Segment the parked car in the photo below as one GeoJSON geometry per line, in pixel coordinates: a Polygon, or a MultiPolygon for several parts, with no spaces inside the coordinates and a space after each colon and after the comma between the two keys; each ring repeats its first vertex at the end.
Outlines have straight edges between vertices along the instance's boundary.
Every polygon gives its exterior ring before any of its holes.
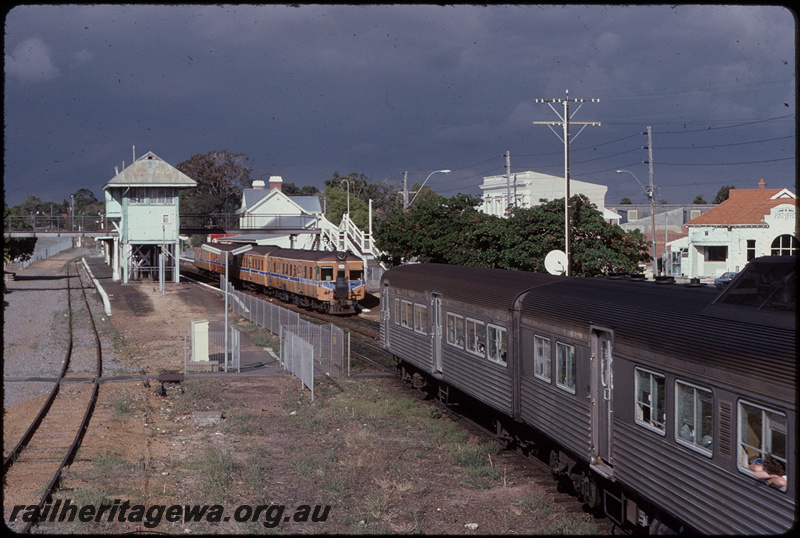
{"type": "Polygon", "coordinates": [[[738,272],[725,272],[719,277],[714,280],[715,286],[719,289],[723,288],[735,278],[738,274],[738,272]]]}

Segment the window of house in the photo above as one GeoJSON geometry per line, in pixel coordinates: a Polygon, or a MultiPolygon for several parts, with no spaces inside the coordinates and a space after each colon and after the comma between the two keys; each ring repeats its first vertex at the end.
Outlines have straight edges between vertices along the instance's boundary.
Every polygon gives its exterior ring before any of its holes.
{"type": "Polygon", "coordinates": [[[638,368],[636,368],[636,390],[635,394],[636,402],[636,410],[635,419],[637,423],[663,434],[665,433],[665,421],[666,417],[665,400],[665,376],[638,368]]]}
{"type": "Polygon", "coordinates": [[[411,328],[413,322],[412,303],[407,301],[401,301],[401,326],[411,328]]]}
{"type": "Polygon", "coordinates": [[[728,248],[727,246],[709,246],[705,248],[705,261],[714,262],[726,261],[727,258],[728,248]]]}
{"type": "Polygon", "coordinates": [[[465,341],[465,331],[464,318],[459,315],[451,313],[447,313],[447,343],[463,349],[465,341]]]}
{"type": "Polygon", "coordinates": [[[756,257],[756,241],[751,239],[746,241],[746,259],[748,262],[756,257]]]}
{"type": "Polygon", "coordinates": [[[777,237],[771,244],[771,256],[782,256],[797,255],[798,247],[798,240],[792,235],[786,234],[777,237]]]}
{"type": "Polygon", "coordinates": [[[478,355],[485,356],[485,326],[483,322],[467,318],[466,321],[466,350],[478,355]]]}
{"type": "Polygon", "coordinates": [[[413,307],[413,313],[414,331],[425,334],[427,331],[428,322],[427,309],[426,305],[414,304],[413,307]]]}
{"type": "Polygon", "coordinates": [[[713,431],[712,412],[713,399],[711,390],[698,387],[682,381],[676,381],[676,436],[677,441],[709,456],[712,454],[713,431]]]}
{"type": "Polygon", "coordinates": [[[492,325],[488,325],[488,359],[505,366],[507,363],[507,332],[504,328],[492,325]]]}
{"type": "Polygon", "coordinates": [[[539,336],[534,336],[534,351],[535,355],[534,360],[534,375],[539,378],[549,383],[551,380],[551,343],[550,339],[539,336]]]}
{"type": "Polygon", "coordinates": [[[627,217],[628,221],[631,221],[638,220],[639,216],[638,214],[638,210],[630,209],[629,209],[627,213],[627,217]]]}
{"type": "Polygon", "coordinates": [[[557,386],[574,394],[575,390],[576,365],[575,360],[575,350],[574,346],[558,342],[557,343],[556,380],[557,386]]]}
{"type": "Polygon", "coordinates": [[[764,476],[756,476],[756,472],[760,470],[776,477],[782,477],[786,475],[787,441],[787,422],[785,414],[774,410],[746,402],[740,401],[738,407],[738,441],[739,449],[737,463],[739,469],[758,478],[766,480],[782,491],[786,491],[786,484],[776,483],[764,476]]]}

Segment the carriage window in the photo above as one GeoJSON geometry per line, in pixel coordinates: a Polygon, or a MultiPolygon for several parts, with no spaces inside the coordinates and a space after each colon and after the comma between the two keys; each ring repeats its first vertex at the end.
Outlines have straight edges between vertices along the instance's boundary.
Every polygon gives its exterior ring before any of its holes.
{"type": "Polygon", "coordinates": [[[401,322],[401,303],[399,298],[395,298],[394,303],[394,316],[395,324],[400,324],[401,322]]]}
{"type": "Polygon", "coordinates": [[[427,309],[425,305],[415,304],[414,303],[413,310],[414,331],[422,333],[427,333],[428,318],[427,317],[427,309]]]}
{"type": "Polygon", "coordinates": [[[477,320],[467,319],[466,322],[466,350],[485,357],[485,327],[483,323],[477,320]]]}
{"type": "Polygon", "coordinates": [[[665,432],[665,376],[636,368],[636,415],[635,420],[639,424],[655,430],[663,435],[665,432]]]}
{"type": "Polygon", "coordinates": [[[712,428],[712,414],[713,396],[710,390],[694,386],[680,381],[676,381],[677,441],[710,456],[712,452],[713,433],[712,428]]]}
{"type": "Polygon", "coordinates": [[[357,270],[351,269],[349,273],[350,273],[350,280],[354,281],[358,281],[363,280],[363,270],[357,270]]]}
{"type": "Polygon", "coordinates": [[[556,385],[572,393],[575,393],[576,363],[575,365],[575,350],[574,346],[557,342],[556,385]]]}
{"type": "Polygon", "coordinates": [[[534,365],[534,375],[539,378],[549,383],[551,380],[551,343],[550,339],[538,336],[534,336],[534,348],[535,352],[534,365]]]}
{"type": "Polygon", "coordinates": [[[782,491],[786,491],[787,426],[786,415],[779,412],[744,402],[740,402],[738,408],[738,443],[739,447],[738,458],[738,465],[739,469],[753,476],[782,491]]]}
{"type": "Polygon", "coordinates": [[[500,327],[489,325],[488,328],[488,357],[489,359],[502,365],[507,365],[507,331],[500,327]]]}
{"type": "Polygon", "coordinates": [[[447,313],[447,342],[450,344],[463,349],[464,347],[464,337],[465,333],[463,317],[452,313],[447,313]]]}
{"type": "Polygon", "coordinates": [[[321,266],[321,280],[326,281],[332,281],[334,278],[334,268],[329,266],[321,266]]]}
{"type": "Polygon", "coordinates": [[[401,325],[405,327],[411,327],[412,319],[412,303],[405,301],[401,301],[401,325]]]}

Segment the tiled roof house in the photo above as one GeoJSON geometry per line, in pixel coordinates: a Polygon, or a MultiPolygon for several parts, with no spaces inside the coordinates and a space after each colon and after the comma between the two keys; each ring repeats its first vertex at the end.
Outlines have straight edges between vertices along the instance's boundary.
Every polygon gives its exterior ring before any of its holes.
{"type": "Polygon", "coordinates": [[[748,261],[756,257],[772,255],[796,255],[798,246],[796,226],[796,195],[787,189],[768,189],[762,178],[757,189],[731,189],[727,200],[685,224],[688,230],[687,245],[688,260],[682,262],[682,270],[687,277],[715,277],[726,271],[741,271],[748,261]]]}

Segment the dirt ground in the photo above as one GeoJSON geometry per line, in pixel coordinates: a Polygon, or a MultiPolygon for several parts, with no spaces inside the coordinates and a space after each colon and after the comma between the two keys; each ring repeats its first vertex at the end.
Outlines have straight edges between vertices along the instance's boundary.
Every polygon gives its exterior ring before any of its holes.
{"type": "MultiPolygon", "coordinates": [[[[531,478],[539,471],[515,454],[501,450],[491,437],[469,432],[393,377],[332,378],[318,375],[313,400],[297,379],[278,372],[272,375],[195,375],[178,385],[127,379],[102,383],[99,402],[82,445],[53,501],[78,505],[111,505],[102,516],[87,522],[43,522],[32,531],[39,533],[107,533],[146,531],[175,533],[498,534],[600,534],[595,520],[570,503],[554,502],[550,491],[531,478]],[[198,521],[186,521],[168,510],[172,505],[210,507],[198,521]]],[[[101,330],[112,343],[120,374],[183,368],[183,330],[208,313],[204,292],[171,285],[163,295],[153,284],[133,283],[140,299],[113,298],[119,305],[101,330]]],[[[6,422],[29,412],[31,401],[6,408],[6,422]]]]}

